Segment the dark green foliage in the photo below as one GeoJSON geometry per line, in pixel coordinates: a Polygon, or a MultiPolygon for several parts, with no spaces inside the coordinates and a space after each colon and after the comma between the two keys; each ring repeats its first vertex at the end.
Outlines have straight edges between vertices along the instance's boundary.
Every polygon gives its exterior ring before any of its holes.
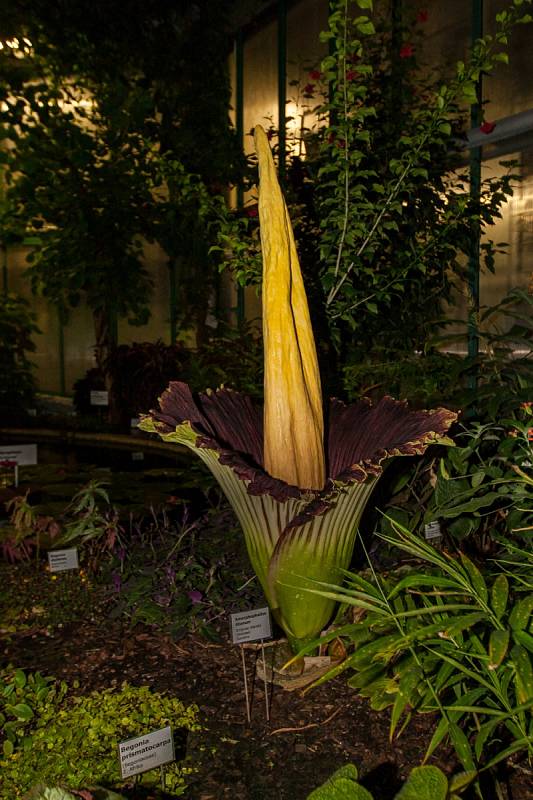
{"type": "Polygon", "coordinates": [[[347,573],[346,588],[326,587],[317,589],[358,610],[359,622],[346,625],[333,632],[355,645],[355,651],[323,680],[345,670],[350,670],[349,685],[369,700],[373,710],[391,709],[390,738],[400,734],[415,713],[437,712],[439,720],[426,752],[428,758],[443,740],[449,740],[465,770],[488,770],[518,751],[530,755],[533,751],[533,661],[532,615],[533,611],[533,561],[531,555],[508,544],[484,573],[463,553],[452,555],[440,552],[391,519],[391,535],[380,535],[389,545],[398,547],[416,562],[387,575],[378,576],[373,569],[363,574],[347,573]]]}
{"type": "Polygon", "coordinates": [[[253,323],[244,322],[236,328],[221,324],[214,335],[199,348],[191,353],[185,373],[185,379],[194,391],[199,392],[209,388],[215,389],[222,385],[242,392],[257,400],[262,400],[263,392],[263,351],[261,334],[253,323]]]}
{"type": "Polygon", "coordinates": [[[209,507],[197,516],[189,505],[179,504],[176,497],[176,505],[131,526],[123,546],[115,550],[114,558],[102,565],[99,582],[108,581],[109,614],[113,618],[122,617],[133,626],[139,623],[152,626],[176,639],[180,638],[190,630],[197,631],[208,638],[218,640],[217,627],[212,623],[226,613],[228,608],[246,607],[258,591],[256,586],[249,586],[249,565],[231,508],[220,501],[209,504],[206,496],[203,503],[209,507]]]}
{"type": "MultiPolygon", "coordinates": [[[[104,2],[90,3],[81,0],[75,3],[32,3],[31,13],[21,14],[19,2],[8,2],[3,14],[6,26],[30,37],[33,46],[23,59],[7,56],[5,47],[0,59],[0,96],[5,106],[2,135],[16,146],[4,153],[8,186],[4,236],[17,241],[31,233],[34,248],[28,273],[33,287],[57,304],[63,316],[81,301],[89,306],[94,316],[97,364],[105,374],[104,362],[116,340],[117,319],[121,317],[136,325],[148,319],[151,283],[142,258],[145,242],[157,242],[167,255],[176,290],[171,323],[173,337],[177,326],[198,328],[201,339],[209,311],[209,294],[216,284],[216,259],[210,256],[210,220],[223,200],[211,201],[240,172],[240,158],[228,117],[229,81],[223,65],[227,54],[226,25],[227,4],[203,2],[178,7],[155,0],[149,4],[128,2],[128,9],[104,2]]],[[[116,416],[115,398],[110,390],[110,415],[116,416]]],[[[106,374],[107,389],[112,390],[112,379],[106,374]]]]}
{"type": "MultiPolygon", "coordinates": [[[[449,780],[441,770],[434,766],[423,766],[414,768],[399,792],[394,796],[394,800],[457,800],[459,796],[458,791],[466,786],[473,779],[474,775],[466,773],[449,780]]],[[[307,800],[373,800],[372,794],[358,782],[358,773],[356,767],[350,764],[340,768],[334,773],[324,785],[316,789],[308,796],[307,800]]]]}
{"type": "MultiPolygon", "coordinates": [[[[237,329],[220,323],[217,329],[195,350],[179,344],[165,345],[162,341],[137,343],[112,347],[105,363],[105,372],[112,377],[112,391],[121,416],[114,421],[122,428],[129,431],[131,419],[156,407],[158,399],[171,381],[183,381],[188,383],[193,391],[200,392],[223,385],[243,392],[256,399],[262,398],[263,363],[262,339],[251,323],[244,323],[237,329]]],[[[100,410],[90,404],[90,390],[106,388],[104,374],[97,369],[92,369],[74,385],[74,405],[80,414],[96,414],[100,410]]]]}
{"type": "Polygon", "coordinates": [[[27,302],[21,298],[10,294],[0,294],[0,373],[2,377],[0,384],[0,410],[3,416],[19,415],[24,409],[31,405],[34,399],[35,387],[32,364],[28,358],[28,353],[36,351],[32,336],[39,332],[35,320],[35,316],[31,311],[27,302]]]}
{"type": "MultiPolygon", "coordinates": [[[[415,464],[394,467],[382,488],[389,498],[380,504],[387,515],[423,535],[425,525],[436,520],[447,542],[462,542],[462,546],[479,555],[488,555],[498,550],[500,537],[507,537],[517,542],[529,540],[533,523],[532,480],[532,453],[530,431],[533,427],[533,409],[527,402],[512,415],[497,422],[466,422],[458,425],[455,432],[456,447],[448,449],[440,456],[433,453],[415,464]]],[[[389,522],[386,517],[379,523],[383,531],[390,532],[389,522]]]]}
{"type": "MultiPolygon", "coordinates": [[[[436,79],[417,70],[416,26],[406,11],[403,20],[377,16],[371,20],[365,13],[373,4],[339,0],[332,4],[328,31],[323,35],[331,50],[320,68],[329,98],[323,110],[329,115],[316,172],[321,233],[320,254],[327,311],[340,343],[345,338],[360,356],[373,346],[395,350],[421,350],[442,315],[444,301],[453,301],[454,276],[465,282],[464,257],[473,253],[472,231],[488,229],[513,188],[510,170],[502,179],[490,179],[481,186],[481,202],[468,194],[468,176],[461,165],[464,158],[453,146],[467,122],[461,108],[476,102],[475,85],[481,71],[490,72],[498,61],[506,59],[505,49],[512,26],[530,19],[516,3],[499,19],[496,35],[477,41],[466,63],[458,62],[454,74],[436,79]]],[[[491,270],[496,246],[488,242],[482,254],[485,266],[491,270]]]]}

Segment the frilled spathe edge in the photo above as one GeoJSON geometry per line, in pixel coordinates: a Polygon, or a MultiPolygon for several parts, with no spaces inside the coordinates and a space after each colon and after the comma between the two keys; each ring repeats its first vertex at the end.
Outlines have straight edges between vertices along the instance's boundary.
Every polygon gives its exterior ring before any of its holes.
{"type": "Polygon", "coordinates": [[[305,508],[289,523],[288,528],[302,525],[313,517],[323,514],[333,505],[343,484],[360,483],[376,478],[382,473],[384,461],[393,456],[421,455],[431,443],[452,443],[445,435],[458,414],[443,408],[429,411],[411,411],[406,402],[384,397],[374,406],[368,399],[349,406],[336,399],[331,399],[326,422],[328,479],[323,489],[318,491],[290,485],[269,475],[263,468],[263,430],[262,411],[245,395],[227,388],[200,394],[195,398],[187,384],[173,381],[160,399],[160,411],[151,411],[149,416],[156,431],[162,435],[170,433],[186,422],[197,436],[196,447],[216,451],[221,464],[230,467],[240,480],[244,481],[249,495],[269,495],[279,502],[285,502],[290,498],[307,501],[305,508]]]}

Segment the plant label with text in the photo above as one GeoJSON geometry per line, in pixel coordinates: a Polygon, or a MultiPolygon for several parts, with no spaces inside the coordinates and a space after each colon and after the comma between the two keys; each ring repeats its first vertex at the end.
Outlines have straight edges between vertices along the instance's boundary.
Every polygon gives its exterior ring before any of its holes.
{"type": "Polygon", "coordinates": [[[77,548],[70,548],[66,549],[53,550],[48,552],[48,557],[50,572],[59,572],[79,568],[78,553],[77,548]]]}
{"type": "Polygon", "coordinates": [[[132,738],[119,743],[118,747],[121,776],[124,779],[175,761],[174,744],[171,727],[168,726],[144,735],[132,738]]]}
{"type": "Polygon", "coordinates": [[[424,535],[426,540],[441,538],[442,534],[439,521],[433,521],[425,525],[424,530],[424,535]]]}
{"type": "Polygon", "coordinates": [[[267,639],[272,637],[269,607],[262,608],[241,612],[231,614],[231,624],[232,640],[234,644],[239,644],[247,642],[252,642],[267,639]]]}
{"type": "Polygon", "coordinates": [[[18,466],[37,465],[37,444],[23,444],[19,445],[6,445],[0,446],[0,461],[15,462],[18,466]]]}
{"type": "Polygon", "coordinates": [[[108,396],[108,392],[103,390],[90,390],[90,402],[91,406],[96,406],[107,407],[109,404],[108,396]]]}

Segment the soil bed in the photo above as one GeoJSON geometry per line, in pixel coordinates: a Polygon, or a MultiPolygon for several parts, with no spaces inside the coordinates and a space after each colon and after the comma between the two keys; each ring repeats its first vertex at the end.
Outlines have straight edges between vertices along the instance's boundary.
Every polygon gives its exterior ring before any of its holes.
{"type": "MultiPolygon", "coordinates": [[[[149,685],[153,690],[169,693],[183,701],[198,704],[204,731],[189,736],[187,752],[196,770],[189,780],[188,800],[219,800],[226,797],[242,800],[304,800],[309,792],[327,779],[336,768],[351,761],[357,766],[363,783],[380,800],[391,799],[412,768],[420,763],[435,720],[416,716],[399,739],[389,743],[389,713],[372,711],[365,700],[358,698],[342,676],[306,694],[270,687],[270,722],[266,722],[263,684],[253,678],[255,653],[247,651],[248,674],[253,683],[252,722],[247,724],[240,649],[231,644],[223,622],[220,629],[223,644],[212,644],[196,634],[188,634],[177,642],[144,626],[125,627],[121,620],[113,620],[93,608],[91,615],[56,627],[38,628],[32,622],[27,630],[4,632],[0,644],[1,662],[80,684],[80,694],[121,684],[125,680],[134,685],[149,685]]],[[[449,773],[458,768],[452,750],[440,748],[433,762],[449,773]]],[[[8,583],[13,590],[16,568],[1,568],[4,599],[8,583]]],[[[530,796],[519,773],[512,800],[525,800],[530,796]]]]}

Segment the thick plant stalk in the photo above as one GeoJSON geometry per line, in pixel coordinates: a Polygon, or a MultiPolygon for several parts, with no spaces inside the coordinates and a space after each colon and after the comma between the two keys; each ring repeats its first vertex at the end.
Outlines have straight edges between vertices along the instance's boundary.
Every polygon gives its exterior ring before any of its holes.
{"type": "Polygon", "coordinates": [[[264,467],[269,474],[286,482],[304,489],[322,489],[326,480],[322,399],[318,362],[306,296],[289,215],[278,181],[268,139],[262,127],[258,125],[255,129],[255,143],[259,164],[259,212],[263,261],[263,329],[265,368],[264,389],[264,467]]]}

